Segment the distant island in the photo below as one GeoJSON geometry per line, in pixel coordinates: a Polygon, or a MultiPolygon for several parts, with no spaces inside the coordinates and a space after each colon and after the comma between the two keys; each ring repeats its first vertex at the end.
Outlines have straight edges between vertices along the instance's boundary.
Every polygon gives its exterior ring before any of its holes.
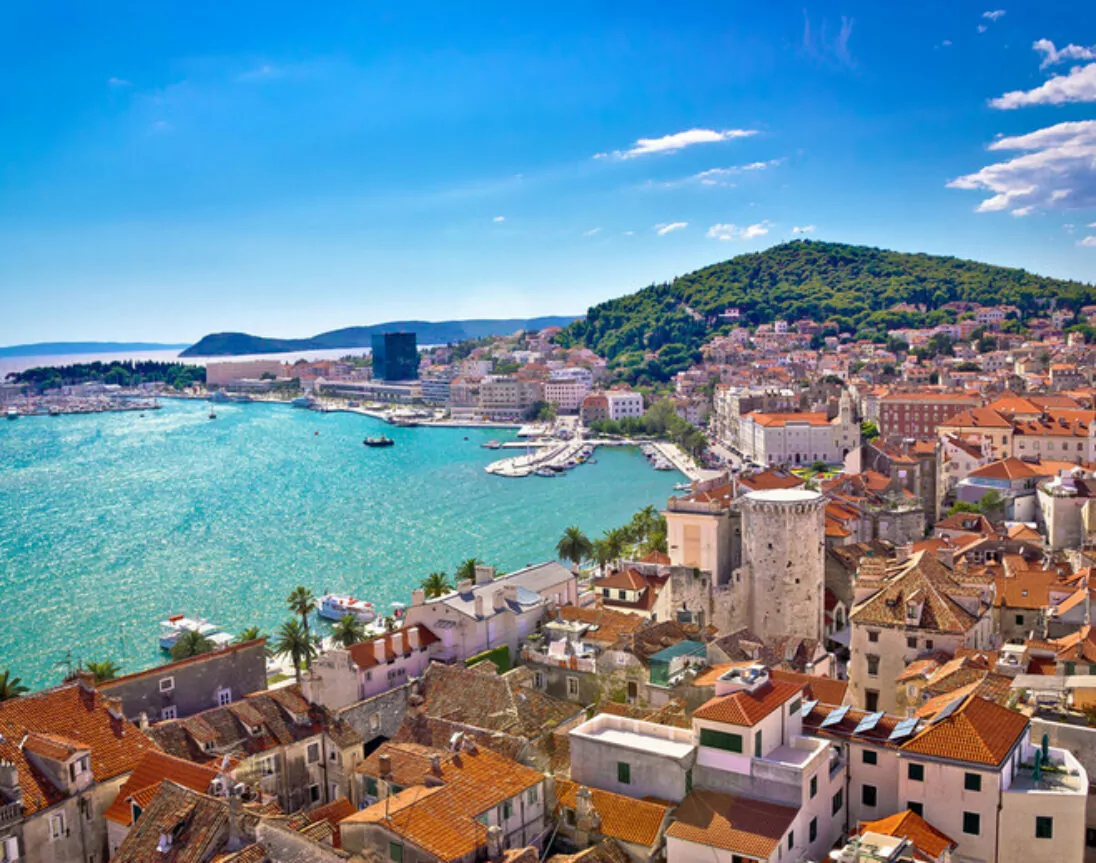
{"type": "Polygon", "coordinates": [[[564,327],[577,320],[579,316],[546,316],[528,319],[481,319],[437,322],[417,321],[396,321],[364,326],[350,327],[322,333],[309,338],[293,339],[268,338],[244,333],[219,333],[207,335],[181,353],[181,357],[208,357],[370,347],[372,335],[377,332],[394,331],[409,331],[417,333],[418,345],[447,344],[490,336],[508,335],[519,330],[537,330],[549,327],[564,327]]]}
{"type": "Polygon", "coordinates": [[[178,350],[187,347],[186,344],[175,344],[148,342],[55,342],[51,343],[37,343],[0,347],[0,357],[18,357],[51,356],[148,351],[178,350]]]}

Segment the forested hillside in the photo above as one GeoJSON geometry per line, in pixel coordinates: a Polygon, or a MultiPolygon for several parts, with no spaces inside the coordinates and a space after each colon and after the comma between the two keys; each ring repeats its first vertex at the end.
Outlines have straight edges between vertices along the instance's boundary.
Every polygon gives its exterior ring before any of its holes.
{"type": "Polygon", "coordinates": [[[1051,299],[1073,310],[1096,299],[1093,285],[1042,277],[1023,271],[948,257],[894,252],[874,248],[813,241],[794,241],[757,253],[747,254],[591,308],[586,318],[574,322],[559,337],[564,345],[581,344],[612,360],[617,368],[648,365],[647,376],[661,380],[697,358],[700,345],[713,335],[731,328],[716,317],[728,307],[740,308],[744,325],[808,318],[818,322],[832,321],[835,330],[884,339],[888,330],[903,326],[925,326],[952,320],[957,316],[943,305],[957,300],[991,304],[1009,303],[1020,308],[1025,317],[1046,308],[1051,299]],[[902,302],[925,305],[927,314],[887,311],[902,302]],[[643,351],[659,351],[658,362],[643,359],[643,351]]]}

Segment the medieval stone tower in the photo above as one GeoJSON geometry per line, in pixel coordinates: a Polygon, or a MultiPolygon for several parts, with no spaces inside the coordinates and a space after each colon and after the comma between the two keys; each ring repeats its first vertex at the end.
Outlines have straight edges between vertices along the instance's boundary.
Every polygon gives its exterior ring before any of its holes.
{"type": "Polygon", "coordinates": [[[774,636],[791,635],[822,640],[824,632],[825,536],[824,530],[826,499],[817,492],[796,488],[749,492],[734,503],[742,516],[742,566],[735,578],[737,617],[766,642],[774,636]],[[744,616],[742,605],[748,610],[744,616]]]}

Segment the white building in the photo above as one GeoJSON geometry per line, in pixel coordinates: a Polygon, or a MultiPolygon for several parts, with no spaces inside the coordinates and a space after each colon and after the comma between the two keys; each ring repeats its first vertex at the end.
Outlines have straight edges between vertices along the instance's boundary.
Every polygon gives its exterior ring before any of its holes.
{"type": "Polygon", "coordinates": [[[281,360],[235,360],[208,363],[206,367],[206,380],[207,386],[222,386],[242,380],[258,380],[264,375],[272,375],[277,378],[284,377],[284,368],[281,360]]]}
{"type": "Polygon", "coordinates": [[[590,391],[591,385],[589,381],[574,377],[558,377],[554,374],[551,379],[544,383],[544,400],[557,406],[559,410],[569,412],[578,411],[586,394],[590,391]]]}
{"type": "Polygon", "coordinates": [[[618,420],[628,417],[642,417],[644,413],[644,407],[642,394],[629,391],[611,390],[604,393],[608,403],[609,420],[618,420]]]}
{"type": "Polygon", "coordinates": [[[838,415],[831,420],[825,413],[797,412],[767,413],[755,411],[743,416],[739,423],[739,445],[744,457],[762,465],[808,465],[818,461],[834,464],[842,464],[846,456],[860,445],[860,430],[853,413],[851,396],[845,391],[842,396],[838,415]]]}

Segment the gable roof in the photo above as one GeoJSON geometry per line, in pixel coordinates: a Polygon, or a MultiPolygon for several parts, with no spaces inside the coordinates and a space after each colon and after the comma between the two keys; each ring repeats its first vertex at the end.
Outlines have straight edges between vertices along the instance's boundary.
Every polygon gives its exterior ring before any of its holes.
{"type": "Polygon", "coordinates": [[[49,748],[53,757],[58,754],[86,750],[90,752],[92,774],[96,782],[102,783],[130,772],[147,752],[158,750],[157,744],[131,722],[114,716],[108,711],[106,698],[93,689],[86,689],[78,682],[0,702],[0,758],[16,765],[25,815],[31,815],[66,798],[52,782],[32,764],[20,744],[27,735],[40,749],[49,748]]]}
{"type": "MultiPolygon", "coordinates": [[[[598,834],[624,842],[650,847],[658,841],[667,818],[674,806],[631,798],[626,796],[590,787],[592,805],[600,817],[600,823],[597,829],[598,834]]],[[[577,793],[581,785],[567,779],[558,778],[555,783],[556,806],[574,809],[577,802],[577,793]]]]}
{"type": "Polygon", "coordinates": [[[939,859],[945,852],[954,851],[959,844],[919,815],[909,809],[875,821],[860,822],[859,833],[870,832],[909,840],[919,850],[933,860],[939,859]]]}
{"type": "Polygon", "coordinates": [[[134,823],[131,800],[143,808],[166,779],[178,785],[199,792],[206,792],[219,773],[216,769],[160,752],[151,751],[144,754],[104,814],[106,819],[128,827],[134,823]]]}
{"type": "Polygon", "coordinates": [[[827,704],[839,705],[844,703],[848,687],[848,681],[822,676],[809,674],[781,669],[770,669],[770,677],[775,681],[798,685],[803,687],[805,697],[810,700],[817,700],[827,704]]]}
{"type": "Polygon", "coordinates": [[[800,695],[803,690],[802,684],[771,680],[753,692],[744,690],[713,698],[702,705],[694,712],[694,718],[725,723],[740,726],[754,726],[786,702],[800,695]]]}
{"type": "Polygon", "coordinates": [[[1000,765],[1028,728],[1029,720],[1023,715],[977,695],[970,695],[950,716],[930,724],[902,746],[903,751],[994,766],[1000,765]]]}
{"type": "Polygon", "coordinates": [[[424,624],[416,624],[409,627],[404,627],[369,640],[357,643],[347,649],[351,658],[359,669],[370,669],[380,664],[376,655],[377,645],[381,646],[386,663],[398,657],[407,658],[414,652],[409,643],[409,634],[413,629],[418,634],[420,650],[441,640],[424,624]],[[395,637],[397,633],[401,635],[400,641],[401,647],[398,652],[395,647],[395,637]]]}
{"type": "Polygon", "coordinates": [[[798,810],[791,807],[709,790],[694,790],[676,809],[674,822],[666,832],[667,836],[703,845],[724,849],[733,853],[766,859],[772,855],[794,821],[798,810]]]}

